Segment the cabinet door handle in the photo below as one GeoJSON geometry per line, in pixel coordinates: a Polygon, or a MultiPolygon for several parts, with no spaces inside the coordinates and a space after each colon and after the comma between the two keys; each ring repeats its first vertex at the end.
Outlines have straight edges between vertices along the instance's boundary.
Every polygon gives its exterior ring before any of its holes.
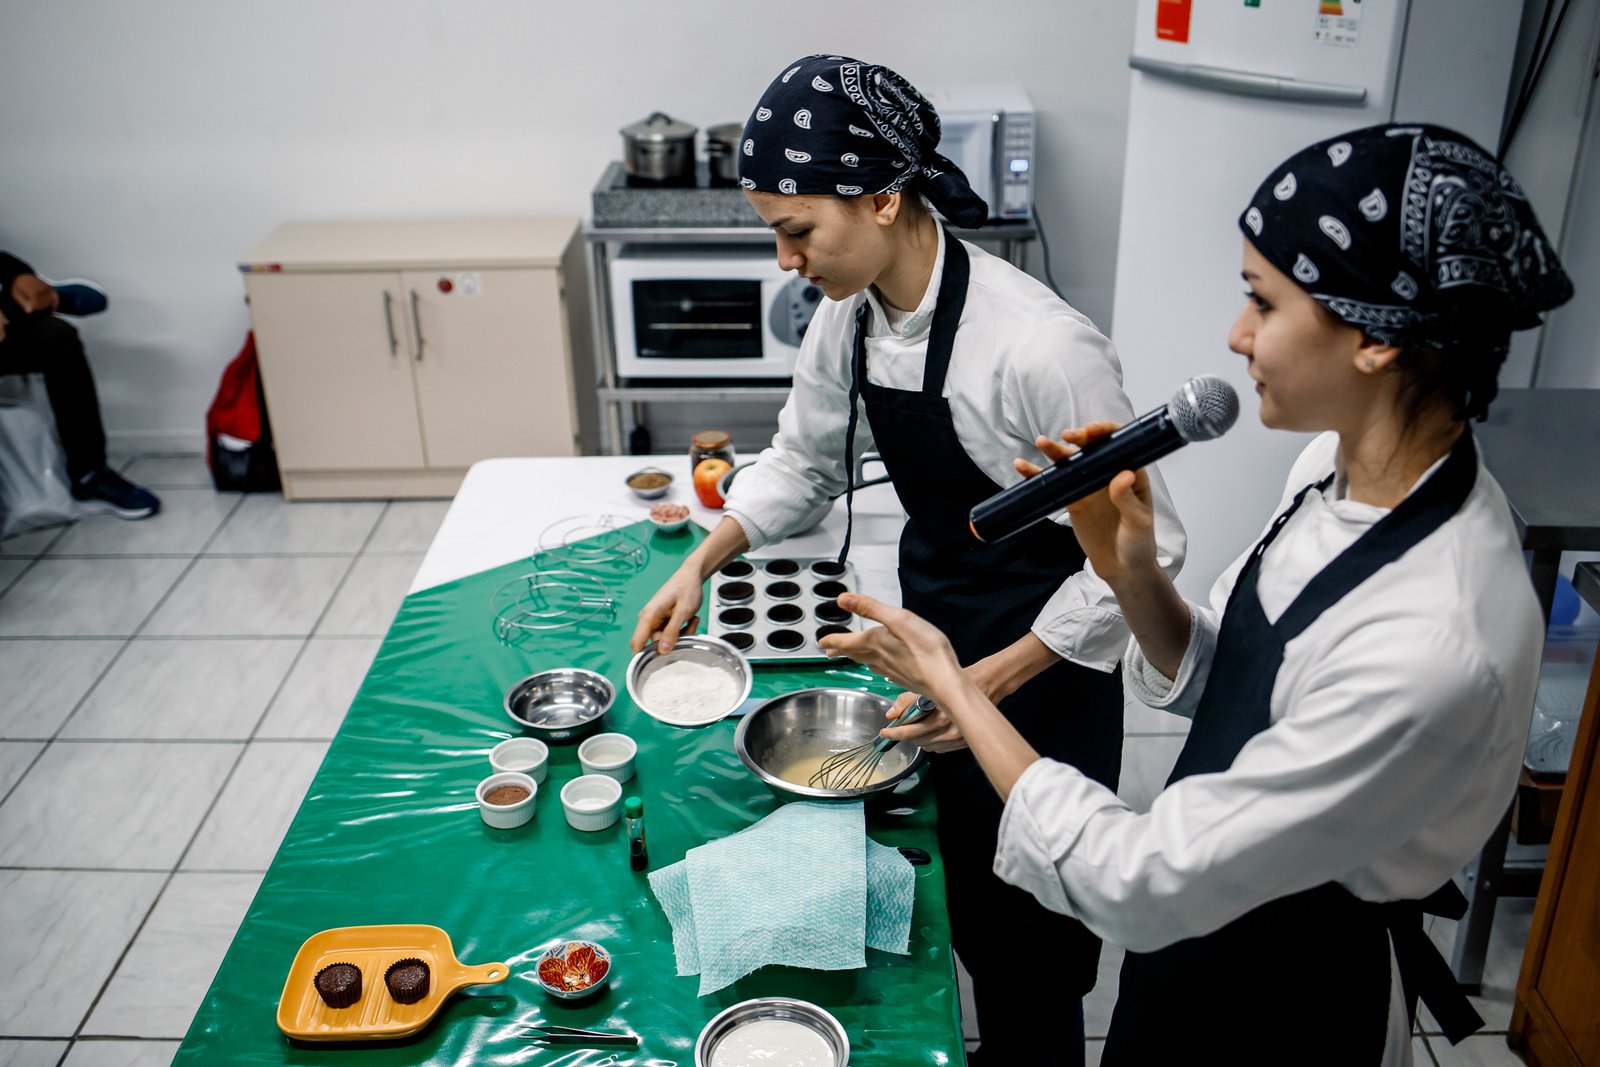
{"type": "Polygon", "coordinates": [[[410,302],[416,342],[416,354],[415,359],[419,362],[423,360],[424,341],[420,323],[419,301],[418,292],[414,288],[410,293],[410,302]]]}
{"type": "Polygon", "coordinates": [[[389,291],[384,290],[384,315],[389,345],[392,357],[398,354],[398,342],[393,323],[392,312],[393,296],[389,291]]]}

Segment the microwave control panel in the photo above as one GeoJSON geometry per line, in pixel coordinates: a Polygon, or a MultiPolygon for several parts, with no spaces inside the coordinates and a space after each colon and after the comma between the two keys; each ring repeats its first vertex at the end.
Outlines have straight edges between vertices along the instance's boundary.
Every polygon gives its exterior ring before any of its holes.
{"type": "Polygon", "coordinates": [[[999,203],[991,206],[997,218],[1028,219],[1033,201],[1033,177],[1031,169],[1035,139],[1034,116],[1031,112],[1006,112],[1002,114],[997,133],[996,164],[999,203]]]}
{"type": "Polygon", "coordinates": [[[772,333],[780,342],[798,348],[815,312],[823,297],[822,291],[803,277],[797,276],[788,281],[777,293],[770,308],[769,325],[772,333]]]}

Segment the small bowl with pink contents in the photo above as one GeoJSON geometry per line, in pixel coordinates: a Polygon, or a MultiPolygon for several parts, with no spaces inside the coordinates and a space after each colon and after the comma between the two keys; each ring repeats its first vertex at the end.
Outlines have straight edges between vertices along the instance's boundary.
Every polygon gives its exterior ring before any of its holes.
{"type": "Polygon", "coordinates": [[[686,505],[668,502],[660,502],[650,508],[649,518],[656,530],[662,533],[675,533],[683,530],[689,521],[690,510],[686,505]]]}

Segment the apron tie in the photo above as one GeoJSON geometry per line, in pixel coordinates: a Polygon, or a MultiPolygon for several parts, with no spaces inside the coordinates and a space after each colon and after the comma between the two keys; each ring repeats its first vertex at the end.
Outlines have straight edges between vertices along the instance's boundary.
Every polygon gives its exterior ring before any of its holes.
{"type": "Polygon", "coordinates": [[[1391,937],[1410,1023],[1414,1024],[1418,998],[1428,1007],[1453,1046],[1483,1027],[1484,1021],[1461,989],[1443,956],[1423,930],[1422,915],[1459,919],[1467,912],[1467,899],[1452,880],[1420,901],[1407,901],[1381,905],[1391,937]]]}
{"type": "Polygon", "coordinates": [[[847,482],[846,494],[847,523],[842,546],[837,558],[837,563],[842,566],[847,560],[853,529],[854,443],[859,417],[860,380],[864,369],[864,340],[869,312],[867,303],[863,302],[857,312],[854,332],[855,340],[851,363],[851,376],[848,394],[848,410],[844,460],[844,469],[847,482]]]}

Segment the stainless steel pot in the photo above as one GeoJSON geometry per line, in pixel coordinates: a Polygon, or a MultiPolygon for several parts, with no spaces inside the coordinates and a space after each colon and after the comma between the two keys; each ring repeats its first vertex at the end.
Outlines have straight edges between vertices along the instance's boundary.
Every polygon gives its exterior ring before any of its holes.
{"type": "Polygon", "coordinates": [[[712,184],[723,186],[738,185],[739,157],[744,128],[742,123],[726,123],[706,128],[706,151],[712,184]]]}
{"type": "Polygon", "coordinates": [[[654,112],[645,119],[622,128],[620,132],[624,141],[624,166],[630,180],[637,184],[675,185],[692,185],[695,181],[695,141],[697,127],[675,119],[662,112],[654,112]]]}

